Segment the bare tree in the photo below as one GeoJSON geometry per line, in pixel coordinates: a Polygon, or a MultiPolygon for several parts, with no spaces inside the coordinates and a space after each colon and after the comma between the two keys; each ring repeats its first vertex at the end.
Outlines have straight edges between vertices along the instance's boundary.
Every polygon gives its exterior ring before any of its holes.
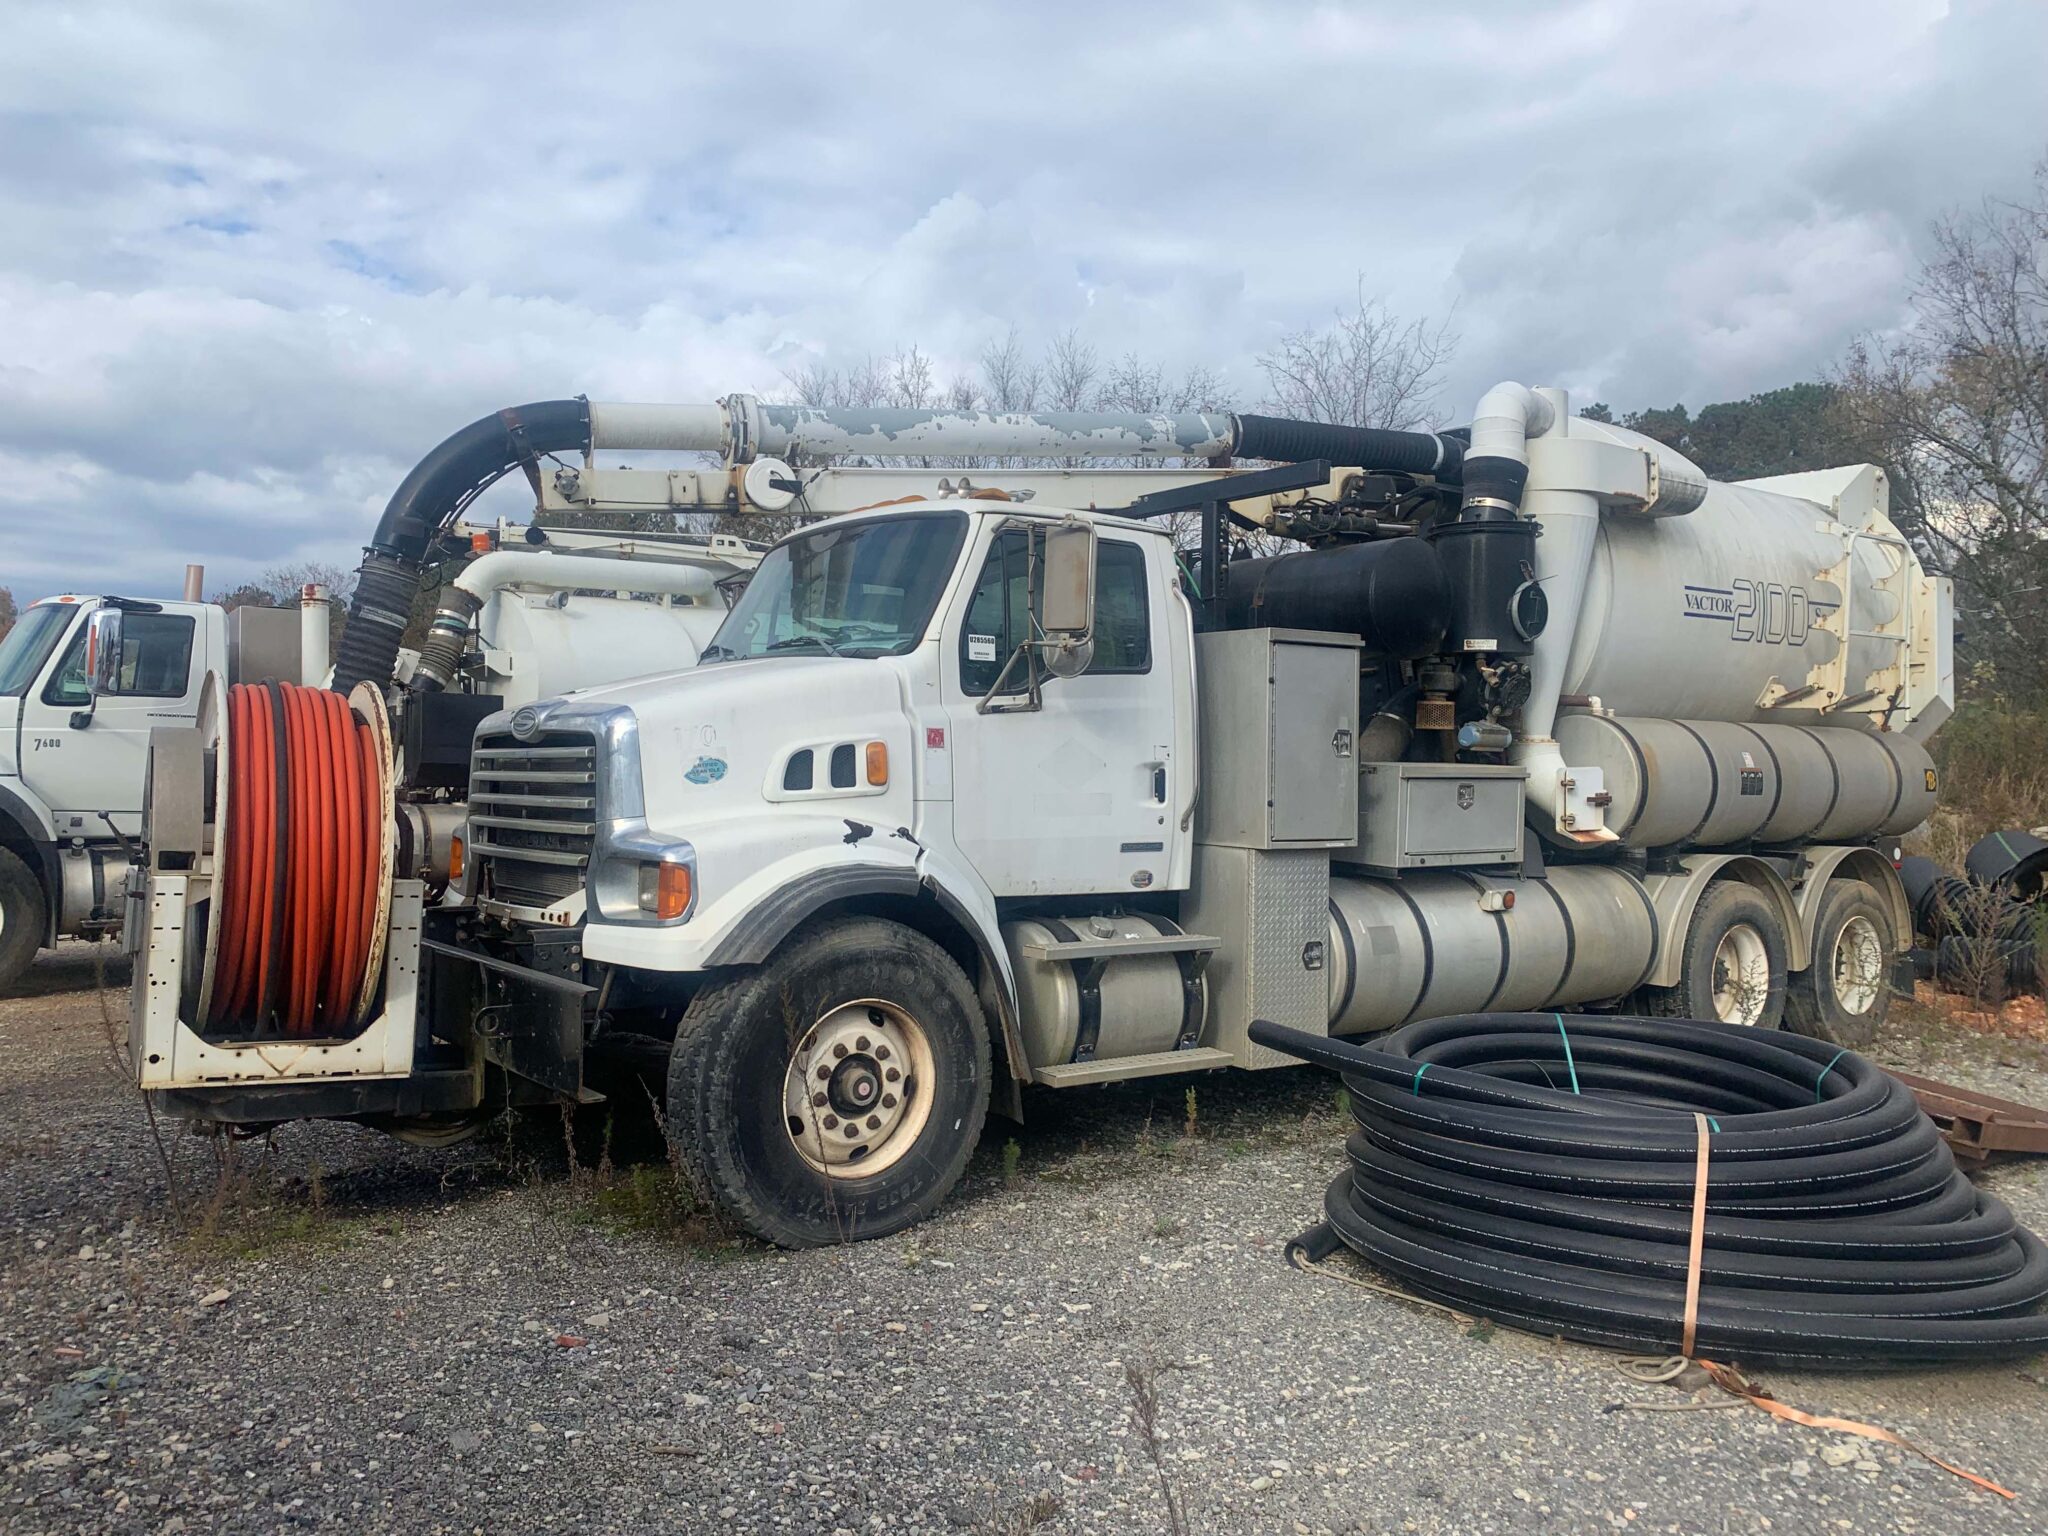
{"type": "Polygon", "coordinates": [[[996,412],[1028,412],[1036,409],[1043,376],[1041,367],[1030,360],[1024,349],[1018,329],[1013,325],[1000,342],[991,343],[983,349],[980,358],[980,392],[988,410],[996,412]]]}
{"type": "Polygon", "coordinates": [[[1097,396],[1100,364],[1094,348],[1082,340],[1077,329],[1070,329],[1054,337],[1048,347],[1044,367],[1045,404],[1049,410],[1066,412],[1091,409],[1097,396]]]}
{"type": "Polygon", "coordinates": [[[19,614],[18,604],[10,588],[0,587],[0,639],[4,639],[17,621],[19,614]]]}
{"type": "Polygon", "coordinates": [[[1840,373],[1841,409],[1867,455],[1892,472],[1894,516],[1957,581],[1967,650],[1978,678],[2003,695],[2032,703],[2048,697],[2048,162],[2041,164],[2028,200],[1992,201],[1944,220],[1934,228],[1935,249],[1914,290],[1912,321],[1897,337],[1866,339],[1853,349],[1840,373]]]}
{"type": "Polygon", "coordinates": [[[1269,385],[1268,408],[1276,414],[1334,424],[1408,430],[1427,423],[1458,340],[1448,321],[1402,320],[1377,299],[1367,296],[1361,277],[1354,308],[1338,312],[1327,327],[1292,332],[1256,360],[1269,385]]]}

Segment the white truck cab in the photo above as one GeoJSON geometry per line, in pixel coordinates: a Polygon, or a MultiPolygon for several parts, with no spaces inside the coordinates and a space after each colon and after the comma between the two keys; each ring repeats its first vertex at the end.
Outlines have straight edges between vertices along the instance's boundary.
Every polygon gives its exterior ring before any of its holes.
{"type": "Polygon", "coordinates": [[[12,981],[42,947],[62,936],[95,935],[118,924],[129,855],[122,841],[139,836],[150,732],[157,727],[191,726],[197,718],[200,687],[208,672],[227,667],[226,615],[219,608],[203,603],[151,602],[66,593],[30,605],[0,645],[0,988],[12,981]],[[119,659],[108,663],[105,688],[91,688],[96,614],[120,613],[119,659]]]}

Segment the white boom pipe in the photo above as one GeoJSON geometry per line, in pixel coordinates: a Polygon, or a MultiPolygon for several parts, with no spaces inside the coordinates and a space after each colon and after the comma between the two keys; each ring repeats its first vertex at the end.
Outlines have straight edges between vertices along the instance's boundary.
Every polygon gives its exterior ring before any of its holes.
{"type": "Polygon", "coordinates": [[[708,597],[716,590],[714,574],[702,567],[675,562],[550,553],[536,550],[497,550],[473,560],[456,578],[452,586],[481,603],[505,587],[527,585],[553,590],[625,591],[658,595],[708,597]]]}

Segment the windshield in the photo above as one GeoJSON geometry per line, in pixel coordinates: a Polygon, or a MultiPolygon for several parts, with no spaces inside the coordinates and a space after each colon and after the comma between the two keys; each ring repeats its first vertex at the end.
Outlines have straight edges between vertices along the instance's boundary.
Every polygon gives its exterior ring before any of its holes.
{"type": "Polygon", "coordinates": [[[31,684],[73,618],[81,609],[75,605],[51,603],[34,606],[28,609],[0,643],[0,697],[22,695],[31,684]]]}
{"type": "Polygon", "coordinates": [[[964,539],[967,518],[960,512],[888,518],[794,534],[767,554],[701,659],[708,662],[786,653],[868,657],[906,653],[921,641],[964,539]]]}

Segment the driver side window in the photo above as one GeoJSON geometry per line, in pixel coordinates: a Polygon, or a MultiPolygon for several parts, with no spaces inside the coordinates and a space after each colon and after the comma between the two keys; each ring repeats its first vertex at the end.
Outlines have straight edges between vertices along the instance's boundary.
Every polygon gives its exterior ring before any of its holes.
{"type": "MultiPolygon", "coordinates": [[[[967,607],[960,640],[962,689],[971,698],[989,694],[1014,650],[1030,636],[1031,593],[1027,592],[1028,533],[1009,529],[993,539],[967,607]]],[[[1085,675],[1149,671],[1149,622],[1143,550],[1127,540],[1100,539],[1096,548],[1096,596],[1093,658],[1085,675]]],[[[1013,667],[1004,694],[1026,692],[1029,680],[1026,666],[1013,667]]]]}

